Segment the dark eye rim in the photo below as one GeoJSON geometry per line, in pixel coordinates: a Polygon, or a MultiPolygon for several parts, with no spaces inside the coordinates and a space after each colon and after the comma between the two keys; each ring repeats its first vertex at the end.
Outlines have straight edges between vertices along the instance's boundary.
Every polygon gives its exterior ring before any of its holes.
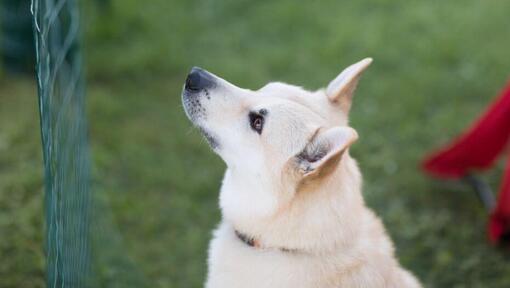
{"type": "Polygon", "coordinates": [[[256,132],[260,135],[261,134],[264,127],[265,120],[264,116],[267,112],[265,110],[263,111],[258,112],[260,113],[255,112],[251,112],[249,113],[249,117],[250,127],[256,132]]]}

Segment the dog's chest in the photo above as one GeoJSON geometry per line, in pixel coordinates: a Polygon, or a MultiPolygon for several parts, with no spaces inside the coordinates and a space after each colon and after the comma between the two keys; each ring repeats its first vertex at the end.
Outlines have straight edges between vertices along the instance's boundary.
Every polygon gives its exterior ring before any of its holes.
{"type": "Polygon", "coordinates": [[[215,238],[211,241],[209,251],[209,266],[208,277],[206,285],[207,288],[254,287],[260,288],[271,287],[317,287],[317,284],[328,278],[321,264],[315,263],[307,257],[291,252],[284,252],[277,250],[261,250],[247,245],[238,239],[229,228],[222,225],[215,233],[215,238]]]}

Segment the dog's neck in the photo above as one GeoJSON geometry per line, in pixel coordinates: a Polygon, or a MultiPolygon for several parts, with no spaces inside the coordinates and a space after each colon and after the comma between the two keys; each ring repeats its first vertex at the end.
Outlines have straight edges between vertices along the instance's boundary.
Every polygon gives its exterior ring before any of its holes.
{"type": "Polygon", "coordinates": [[[238,230],[234,229],[234,232],[238,239],[246,245],[255,249],[266,250],[276,250],[287,253],[303,253],[303,251],[301,251],[294,249],[290,249],[283,247],[269,247],[264,245],[260,240],[256,238],[243,233],[238,230]]]}
{"type": "Polygon", "coordinates": [[[364,205],[361,195],[361,177],[355,161],[347,155],[343,159],[335,171],[320,182],[320,185],[308,186],[297,192],[290,204],[275,215],[262,219],[255,219],[235,217],[228,217],[224,212],[224,219],[241,235],[246,239],[255,239],[260,247],[274,248],[284,251],[299,251],[311,253],[326,253],[331,250],[352,245],[359,238],[358,223],[366,220],[365,214],[367,210],[364,205]]]}

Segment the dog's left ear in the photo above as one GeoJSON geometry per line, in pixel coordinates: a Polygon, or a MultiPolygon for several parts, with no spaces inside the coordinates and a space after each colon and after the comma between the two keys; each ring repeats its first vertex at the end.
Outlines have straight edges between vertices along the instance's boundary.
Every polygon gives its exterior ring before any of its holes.
{"type": "Polygon", "coordinates": [[[339,161],[344,152],[358,139],[358,134],[352,127],[335,127],[324,131],[318,131],[306,146],[302,152],[296,156],[300,172],[305,178],[309,178],[312,176],[318,176],[326,174],[334,168],[339,161]]]}
{"type": "Polygon", "coordinates": [[[366,58],[350,66],[341,72],[334,80],[330,82],[326,90],[327,96],[332,103],[340,105],[341,109],[346,113],[349,111],[352,101],[352,97],[356,87],[359,79],[362,73],[372,62],[372,58],[366,58]]]}

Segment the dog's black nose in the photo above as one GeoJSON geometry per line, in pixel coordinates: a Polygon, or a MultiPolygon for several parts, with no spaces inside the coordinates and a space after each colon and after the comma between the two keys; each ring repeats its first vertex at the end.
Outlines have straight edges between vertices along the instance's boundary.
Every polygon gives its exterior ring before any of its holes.
{"type": "Polygon", "coordinates": [[[203,89],[212,87],[214,84],[214,78],[211,74],[204,70],[198,67],[193,67],[187,77],[185,85],[185,89],[188,91],[193,92],[197,92],[203,90],[203,89]]]}

